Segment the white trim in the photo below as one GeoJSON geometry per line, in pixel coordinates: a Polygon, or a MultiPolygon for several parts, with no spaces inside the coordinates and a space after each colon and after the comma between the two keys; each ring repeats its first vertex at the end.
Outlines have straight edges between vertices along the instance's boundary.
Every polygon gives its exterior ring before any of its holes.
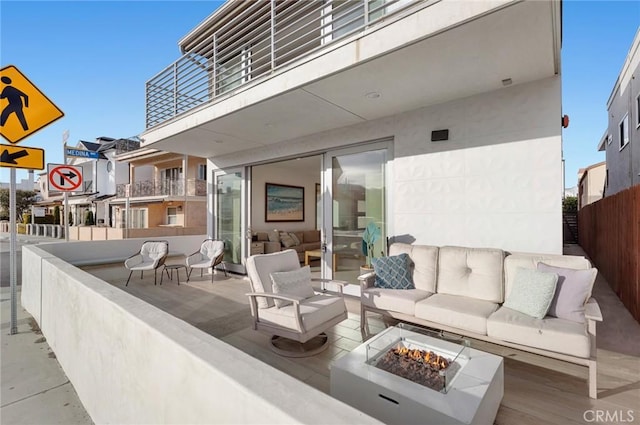
{"type": "Polygon", "coordinates": [[[640,128],[640,92],[636,97],[636,129],[640,128]]]}
{"type": "Polygon", "coordinates": [[[618,126],[619,145],[619,151],[620,151],[629,144],[630,139],[629,130],[629,114],[628,112],[624,114],[623,118],[619,121],[618,126]],[[626,135],[621,134],[621,126],[624,122],[624,128],[626,135]]]}

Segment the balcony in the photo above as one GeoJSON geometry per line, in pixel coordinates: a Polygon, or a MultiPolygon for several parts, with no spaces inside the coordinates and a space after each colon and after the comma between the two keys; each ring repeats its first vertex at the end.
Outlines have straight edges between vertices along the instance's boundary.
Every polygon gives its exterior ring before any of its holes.
{"type": "Polygon", "coordinates": [[[261,78],[266,78],[275,70],[315,51],[374,25],[388,17],[418,4],[424,5],[435,1],[413,0],[340,0],[318,1],[278,0],[268,1],[263,0],[251,2],[237,2],[217,18],[222,24],[209,35],[198,38],[198,44],[188,47],[189,51],[146,83],[146,129],[151,128],[220,97],[261,78]]]}
{"type": "MultiPolygon", "coordinates": [[[[207,192],[207,185],[206,180],[194,179],[180,180],[148,180],[136,182],[131,185],[129,196],[134,197],[167,196],[205,196],[207,192]]],[[[116,188],[116,197],[121,198],[126,197],[126,188],[127,184],[118,184],[116,188]]]]}

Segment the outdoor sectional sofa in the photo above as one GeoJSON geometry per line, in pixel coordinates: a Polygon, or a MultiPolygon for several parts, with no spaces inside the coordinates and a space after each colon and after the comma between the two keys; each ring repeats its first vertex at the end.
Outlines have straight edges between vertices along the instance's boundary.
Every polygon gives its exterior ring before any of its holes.
{"type": "Polygon", "coordinates": [[[515,276],[519,268],[536,269],[539,263],[567,269],[589,270],[594,280],[597,272],[586,258],[577,256],[519,253],[510,254],[498,249],[453,247],[449,246],[441,247],[395,243],[390,246],[389,256],[395,256],[405,253],[411,258],[408,262],[415,289],[394,289],[375,287],[375,272],[360,276],[361,292],[361,331],[367,332],[366,312],[371,311],[416,324],[586,366],[589,370],[589,397],[597,399],[596,368],[595,321],[603,321],[597,302],[590,295],[590,285],[584,306],[584,319],[582,323],[549,316],[538,319],[504,306],[505,300],[514,286],[515,276]]]}

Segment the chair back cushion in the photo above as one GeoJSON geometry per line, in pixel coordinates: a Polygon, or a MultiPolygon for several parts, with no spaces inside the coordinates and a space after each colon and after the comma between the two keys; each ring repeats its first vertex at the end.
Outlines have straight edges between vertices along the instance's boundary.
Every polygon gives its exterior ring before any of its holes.
{"type": "MultiPolygon", "coordinates": [[[[298,256],[295,250],[288,249],[288,250],[267,254],[254,255],[249,257],[246,262],[247,273],[250,279],[252,292],[261,293],[273,293],[271,277],[271,273],[278,272],[283,272],[296,270],[300,268],[298,256]]],[[[257,302],[259,308],[269,308],[275,305],[273,300],[264,298],[258,297],[257,302]]]]}
{"type": "Polygon", "coordinates": [[[148,241],[143,243],[140,251],[140,255],[147,261],[156,261],[160,260],[168,255],[168,243],[164,241],[148,241]]]}
{"type": "Polygon", "coordinates": [[[475,248],[444,246],[439,249],[438,270],[437,293],[470,297],[476,299],[500,303],[504,302],[503,279],[503,267],[504,253],[501,249],[483,248],[475,248]]]}
{"type": "Polygon", "coordinates": [[[439,248],[435,246],[419,245],[413,245],[402,243],[393,243],[389,249],[389,256],[395,256],[404,253],[408,254],[410,258],[410,266],[412,269],[412,280],[416,289],[434,293],[436,292],[436,283],[438,256],[439,248]]]}
{"type": "Polygon", "coordinates": [[[208,259],[212,261],[220,255],[224,250],[224,242],[216,240],[206,240],[201,244],[200,252],[204,259],[208,259]]]}

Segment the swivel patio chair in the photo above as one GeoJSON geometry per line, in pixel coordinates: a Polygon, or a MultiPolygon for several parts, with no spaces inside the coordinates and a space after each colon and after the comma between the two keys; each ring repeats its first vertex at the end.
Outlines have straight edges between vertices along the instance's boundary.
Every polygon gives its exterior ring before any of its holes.
{"type": "MultiPolygon", "coordinates": [[[[169,252],[167,241],[158,241],[150,240],[143,243],[139,252],[125,260],[125,267],[130,270],[130,273],[125,286],[128,286],[129,281],[133,272],[137,270],[141,271],[141,280],[143,277],[143,272],[146,270],[154,270],[154,286],[157,281],[157,270],[164,264],[169,252]]],[[[160,284],[162,284],[162,272],[161,275],[161,280],[160,284]]]]}
{"type": "Polygon", "coordinates": [[[290,249],[284,251],[268,254],[255,255],[248,258],[246,264],[247,271],[253,292],[249,293],[251,313],[253,318],[253,328],[272,335],[270,347],[277,354],[288,357],[305,357],[317,354],[328,347],[328,338],[325,331],[347,318],[347,311],[342,292],[343,286],[348,282],[311,278],[308,265],[301,269],[296,251],[290,249]],[[333,283],[339,285],[339,296],[315,292],[311,286],[312,281],[333,283]]]}
{"type": "Polygon", "coordinates": [[[226,278],[227,277],[227,273],[225,265],[223,261],[224,253],[224,242],[222,241],[210,239],[207,239],[202,242],[200,249],[186,258],[186,264],[189,269],[187,276],[187,282],[189,281],[191,273],[195,267],[201,269],[201,278],[203,275],[203,271],[211,266],[211,281],[213,284],[214,276],[214,270],[216,265],[221,264],[226,278]]]}

